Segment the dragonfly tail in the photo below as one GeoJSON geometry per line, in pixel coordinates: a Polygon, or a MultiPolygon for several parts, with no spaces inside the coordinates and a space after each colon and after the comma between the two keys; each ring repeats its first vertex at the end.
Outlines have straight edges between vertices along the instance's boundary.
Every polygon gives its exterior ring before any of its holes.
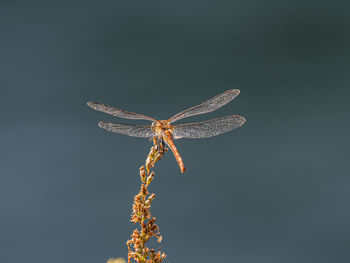
{"type": "Polygon", "coordinates": [[[172,139],[167,137],[165,141],[172,151],[177,162],[181,171],[181,173],[184,173],[186,170],[184,163],[174,143],[172,139]]]}

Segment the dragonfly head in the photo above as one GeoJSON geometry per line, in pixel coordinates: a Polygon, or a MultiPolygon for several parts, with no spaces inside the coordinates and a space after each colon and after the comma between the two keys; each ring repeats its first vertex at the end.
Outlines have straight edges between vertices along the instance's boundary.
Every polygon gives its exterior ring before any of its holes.
{"type": "Polygon", "coordinates": [[[151,125],[151,130],[154,132],[156,128],[157,123],[155,122],[154,121],[151,125]]]}
{"type": "Polygon", "coordinates": [[[160,138],[162,135],[162,124],[158,121],[154,121],[156,122],[153,122],[151,126],[151,130],[153,131],[156,136],[156,137],[160,138]]]}
{"type": "Polygon", "coordinates": [[[157,134],[157,131],[165,130],[170,129],[174,126],[171,126],[167,120],[164,121],[157,121],[153,122],[151,126],[151,130],[157,134]]]}

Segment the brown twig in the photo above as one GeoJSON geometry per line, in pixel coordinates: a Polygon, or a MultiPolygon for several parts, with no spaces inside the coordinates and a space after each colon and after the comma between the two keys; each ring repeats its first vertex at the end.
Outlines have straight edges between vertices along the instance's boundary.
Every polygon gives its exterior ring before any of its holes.
{"type": "Polygon", "coordinates": [[[156,138],[152,141],[154,143],[146,160],[146,164],[140,167],[140,172],[141,186],[140,191],[134,198],[133,206],[132,207],[131,222],[140,225],[140,229],[135,229],[131,235],[131,239],[127,241],[128,253],[128,263],[132,263],[132,259],[139,263],[160,263],[166,258],[166,254],[159,251],[155,253],[155,249],[150,249],[145,245],[151,237],[156,237],[159,244],[162,240],[162,236],[160,234],[158,225],[156,223],[156,218],[151,216],[150,207],[151,209],[151,204],[155,197],[155,193],[149,194],[148,187],[154,178],[154,171],[150,172],[150,168],[154,167],[155,163],[162,158],[164,154],[167,150],[163,144],[157,143],[156,138]]]}

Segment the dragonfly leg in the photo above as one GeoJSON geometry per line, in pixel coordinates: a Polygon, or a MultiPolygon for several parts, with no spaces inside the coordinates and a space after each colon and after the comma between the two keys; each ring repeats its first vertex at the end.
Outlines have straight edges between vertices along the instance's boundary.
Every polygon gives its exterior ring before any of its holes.
{"type": "Polygon", "coordinates": [[[158,141],[160,143],[156,146],[158,147],[157,149],[157,153],[153,162],[153,164],[161,159],[166,151],[168,150],[165,146],[163,139],[158,141]]]}
{"type": "Polygon", "coordinates": [[[158,148],[158,153],[160,154],[164,154],[165,150],[165,146],[164,141],[165,140],[162,139],[158,140],[158,146],[157,144],[158,148]]]}
{"type": "Polygon", "coordinates": [[[163,157],[164,153],[168,150],[165,146],[163,139],[160,139],[155,136],[156,137],[153,137],[153,145],[149,154],[146,160],[146,168],[148,173],[149,173],[149,169],[153,167],[157,161],[158,161],[163,157]]]}

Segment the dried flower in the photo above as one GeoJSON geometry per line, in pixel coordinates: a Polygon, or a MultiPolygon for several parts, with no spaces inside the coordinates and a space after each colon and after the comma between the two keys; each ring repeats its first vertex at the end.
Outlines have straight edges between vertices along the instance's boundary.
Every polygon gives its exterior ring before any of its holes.
{"type": "Polygon", "coordinates": [[[153,181],[154,177],[154,172],[152,171],[151,173],[147,178],[146,184],[147,186],[153,181]]]}
{"type": "Polygon", "coordinates": [[[146,178],[146,174],[144,166],[143,166],[138,170],[140,170],[140,174],[141,182],[144,183],[145,183],[146,178]]]}
{"type": "Polygon", "coordinates": [[[128,249],[128,263],[132,263],[132,259],[138,263],[161,263],[166,257],[166,253],[161,253],[160,249],[156,254],[154,249],[150,249],[145,245],[151,237],[156,237],[159,244],[162,240],[162,236],[160,236],[159,228],[156,223],[156,218],[151,216],[151,212],[150,210],[152,201],[157,197],[154,193],[150,194],[148,190],[148,187],[154,178],[154,172],[149,173],[150,168],[154,167],[155,163],[162,158],[167,149],[163,148],[162,143],[158,146],[156,141],[154,140],[154,144],[151,149],[149,154],[147,157],[145,166],[141,166],[139,170],[141,182],[140,192],[134,197],[134,202],[132,206],[131,222],[135,224],[139,224],[141,228],[140,230],[135,229],[131,235],[131,239],[126,242],[128,249]]]}

